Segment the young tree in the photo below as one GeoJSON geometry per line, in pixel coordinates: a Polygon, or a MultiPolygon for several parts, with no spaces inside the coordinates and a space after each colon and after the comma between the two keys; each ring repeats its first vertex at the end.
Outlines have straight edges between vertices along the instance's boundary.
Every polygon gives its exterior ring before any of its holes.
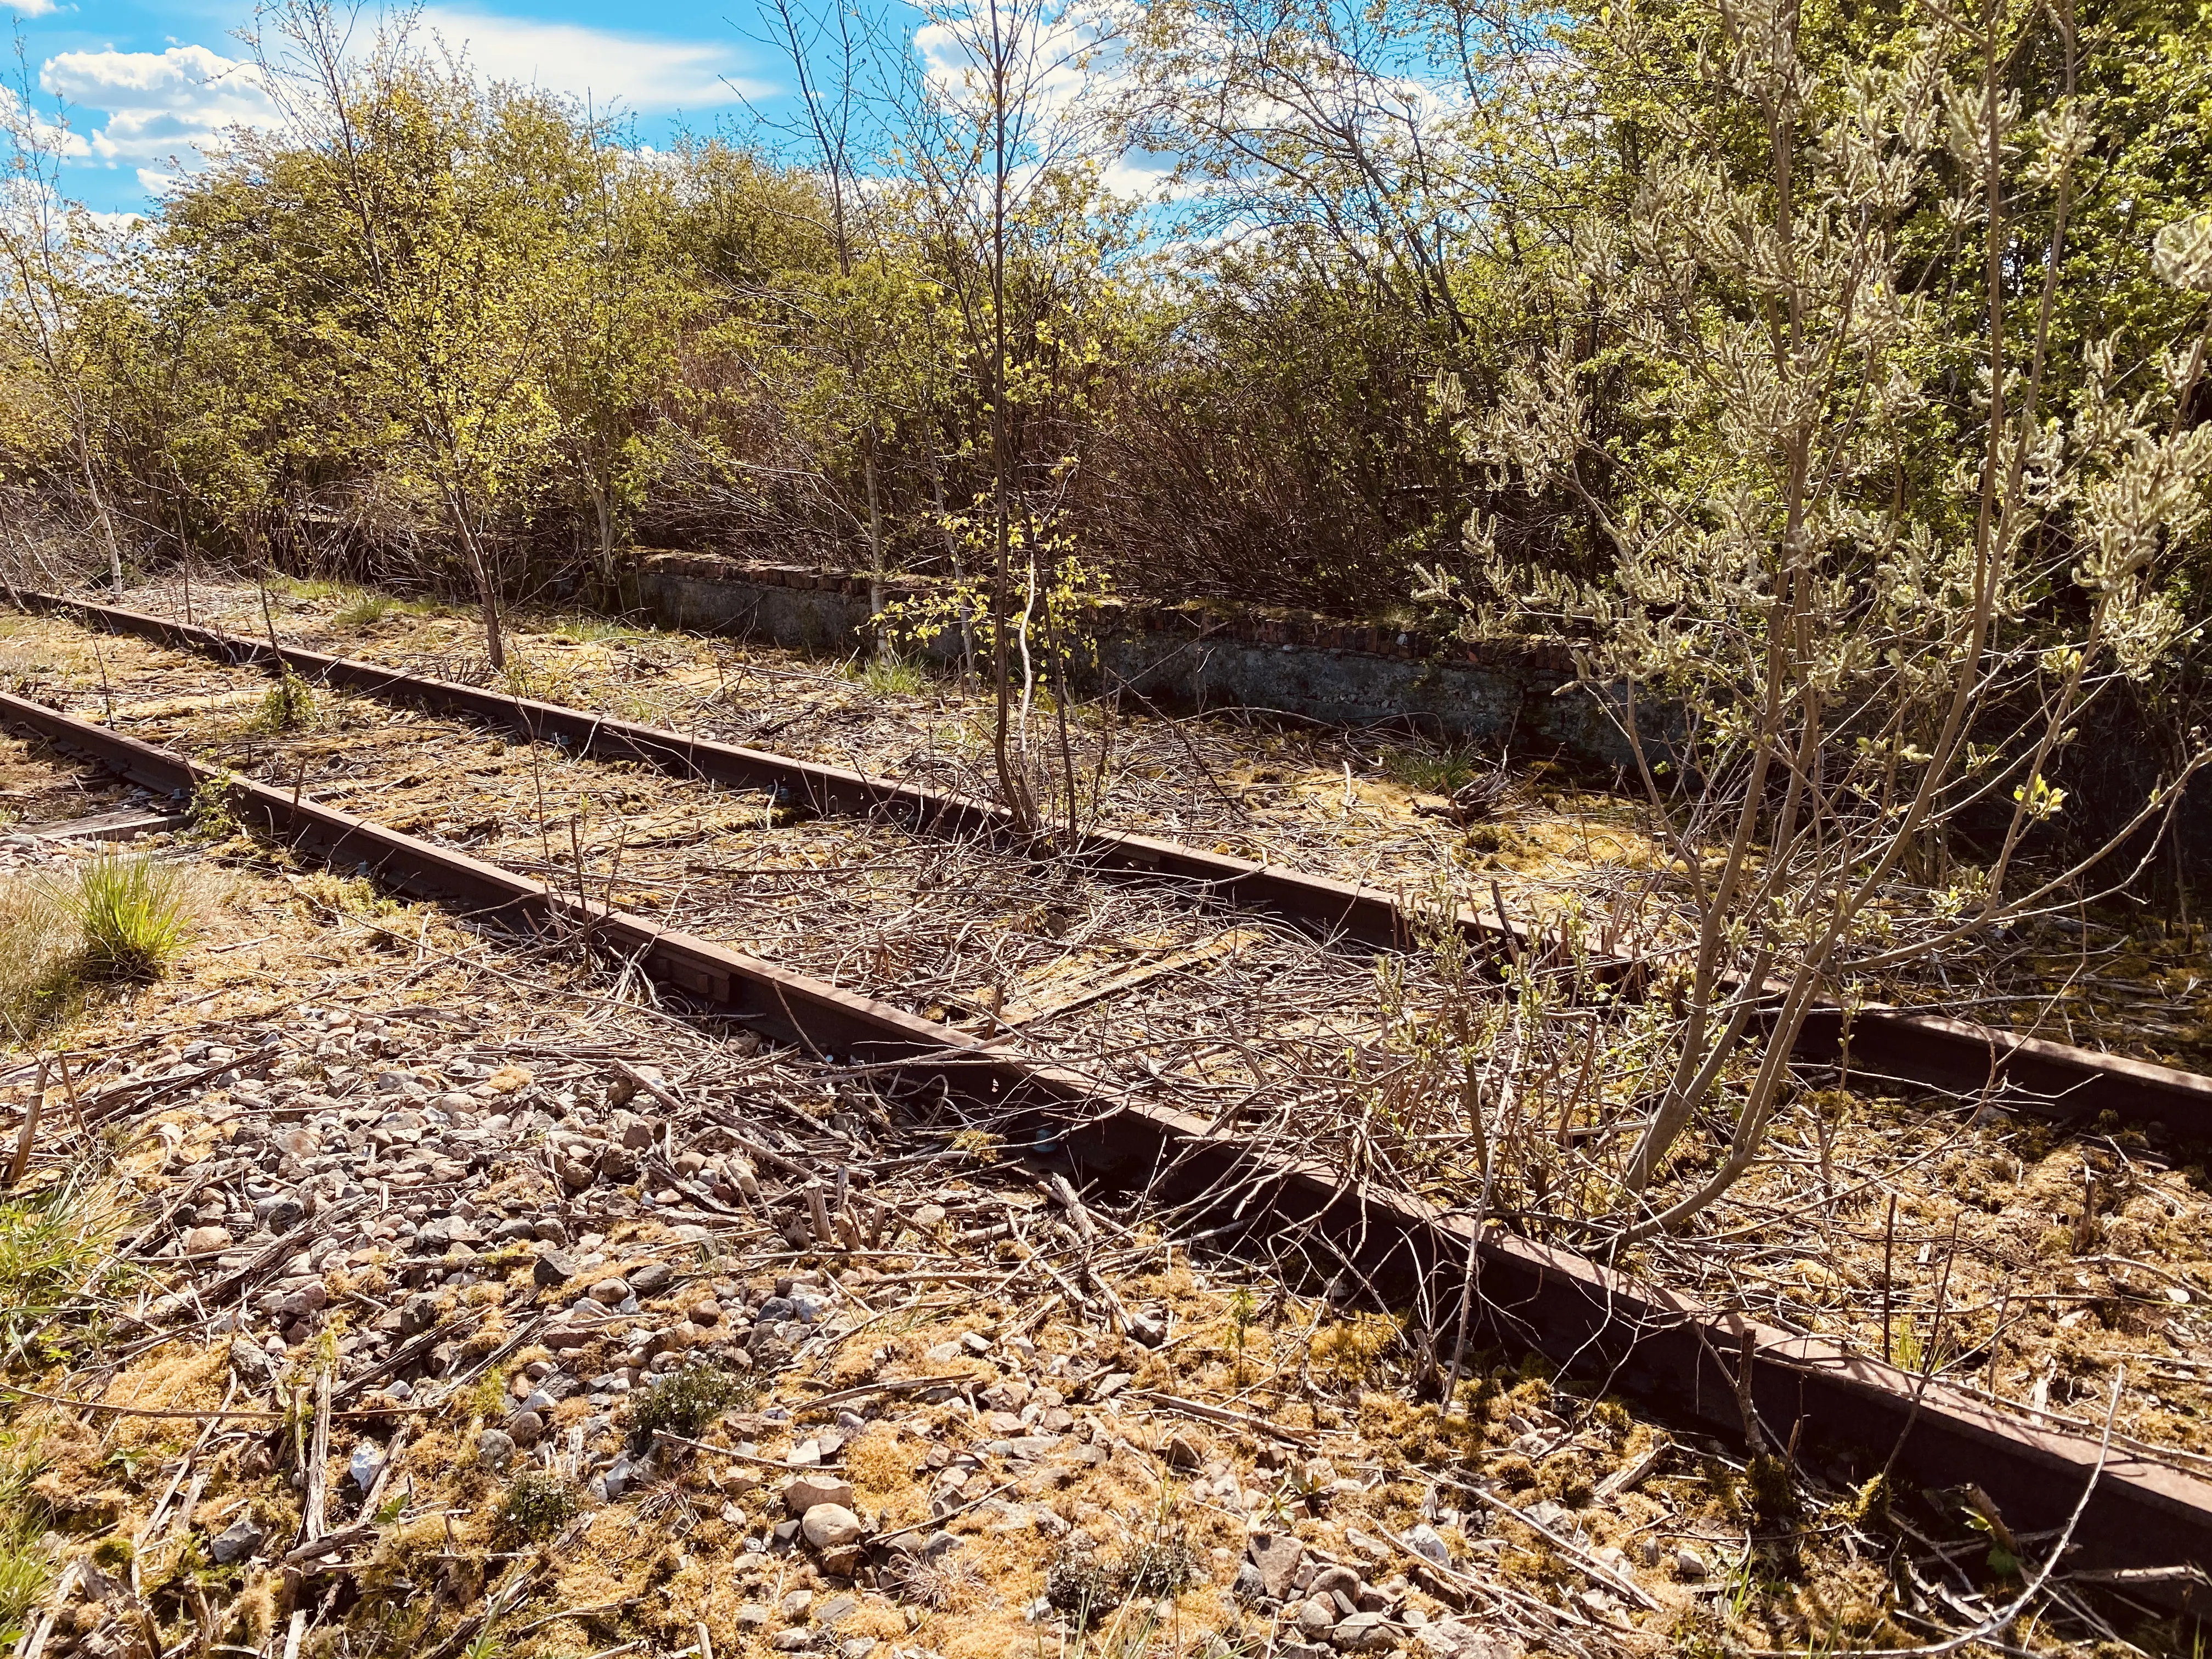
{"type": "Polygon", "coordinates": [[[15,85],[0,85],[0,134],[9,147],[0,188],[0,325],[5,328],[6,374],[18,418],[31,425],[11,447],[26,458],[59,452],[59,464],[43,468],[49,484],[80,499],[106,556],[108,584],[119,589],[123,580],[122,543],[105,477],[107,419],[94,335],[84,325],[88,311],[100,302],[102,278],[123,251],[84,209],[64,196],[62,161],[83,142],[70,133],[64,110],[43,117],[19,36],[15,85]]]}
{"type": "Polygon", "coordinates": [[[1060,512],[1081,459],[1074,449],[1112,292],[1103,270],[1118,231],[1097,199],[1103,131],[1084,100],[1084,64],[1103,37],[1094,17],[1066,0],[979,0],[973,6],[936,8],[918,39],[929,68],[910,96],[904,160],[922,191],[937,267],[959,318],[985,430],[985,532],[989,580],[985,621],[994,701],[994,760],[1001,793],[1020,832],[1039,836],[1046,829],[1030,732],[1040,658],[1049,655],[1063,671],[1055,692],[1058,778],[1042,776],[1048,795],[1064,789],[1070,822],[1078,810],[1076,773],[1066,715],[1066,649],[1054,619],[1074,568],[1060,512]],[[1041,620],[1049,632],[1033,652],[1032,631],[1041,620]]]}
{"type": "Polygon", "coordinates": [[[1573,258],[1547,296],[1558,321],[1489,408],[1460,400],[1462,438],[1497,487],[1569,493],[1603,532],[1609,561],[1587,584],[1497,559],[1486,523],[1469,526],[1507,614],[1578,638],[1584,684],[1615,707],[1673,869],[1665,880],[1689,934],[1680,1018],[1659,1035],[1663,1062],[1636,1061],[1644,1107],[1618,1157],[1613,1237],[1627,1243],[1686,1222],[1749,1168],[1790,1086],[1790,1052],[1815,1005],[2069,895],[2126,836],[2168,816],[2203,750],[2129,813],[2123,834],[2030,875],[2022,859],[2031,832],[2063,810],[2053,769],[2099,699],[2156,672],[2197,624],[2176,600],[2176,564],[2204,515],[2212,429],[2201,419],[2212,220],[2183,221],[2142,237],[2134,257],[2191,299],[2147,361],[2125,362],[2093,338],[2063,405],[2051,397],[2076,172],[2100,137],[2068,0],[2039,12],[1912,8],[1894,37],[1862,62],[1810,52],[1791,0],[1617,7],[1577,38],[1607,95],[1626,211],[1593,210],[1574,226],[1573,258]],[[1720,1103],[1730,1125],[1715,1165],[1680,1188],[1666,1185],[1669,1158],[1693,1120],[1720,1103]],[[1944,306],[1946,261],[1968,250],[1978,303],[1970,327],[1944,306]],[[1595,389],[1627,364],[1627,430],[1608,439],[1595,389]],[[1934,890],[1924,925],[1899,925],[1882,903],[1906,878],[1934,890]],[[2057,73],[2024,100],[2006,85],[2007,65],[2043,51],[2057,73]],[[1948,862],[1947,842],[1971,828],[1981,863],[1948,862]],[[1759,1034],[1740,1073],[1730,1055],[1754,1026],[1759,1034]]]}

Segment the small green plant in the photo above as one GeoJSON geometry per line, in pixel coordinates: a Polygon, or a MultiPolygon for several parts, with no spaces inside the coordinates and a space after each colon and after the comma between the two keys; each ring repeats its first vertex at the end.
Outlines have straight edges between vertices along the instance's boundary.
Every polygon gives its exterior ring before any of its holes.
{"type": "Polygon", "coordinates": [[[1194,1583],[1200,1575],[1200,1559],[1178,1530],[1170,1532],[1164,1522],[1156,1523],[1152,1536],[1130,1546],[1120,1567],[1127,1595],[1152,1599],[1173,1595],[1194,1583]]]}
{"type": "Polygon", "coordinates": [[[573,1484],[549,1472],[531,1468],[518,1474],[507,1487],[496,1512],[496,1528],[504,1537],[513,1540],[541,1540],[551,1535],[583,1510],[582,1494],[573,1484]]]}
{"type": "Polygon", "coordinates": [[[580,644],[620,640],[629,636],[634,631],[620,623],[606,617],[582,615],[562,619],[553,630],[553,637],[566,643],[580,644]]]}
{"type": "Polygon", "coordinates": [[[159,864],[148,857],[103,854],[82,866],[75,883],[53,889],[56,903],[76,926],[81,937],[76,954],[76,969],[83,978],[113,982],[147,981],[161,978],[189,941],[191,926],[185,873],[176,866],[159,864]]]}
{"type": "Polygon", "coordinates": [[[195,788],[187,810],[194,834],[208,840],[224,841],[240,832],[242,826],[235,811],[234,792],[228,776],[218,775],[204,778],[195,788]]]}
{"type": "Polygon", "coordinates": [[[312,687],[301,678],[287,666],[264,696],[247,726],[249,730],[267,734],[298,730],[313,725],[317,714],[317,702],[312,687]]]}
{"type": "Polygon", "coordinates": [[[1384,749],[1381,762],[1385,775],[1407,787],[1422,793],[1448,796],[1492,768],[1472,750],[1394,745],[1384,749]]]}
{"type": "Polygon", "coordinates": [[[1044,1582],[1044,1595],[1052,1607],[1073,1617],[1078,1630],[1085,1628],[1101,1613],[1119,1605],[1126,1591],[1123,1576],[1115,1565],[1098,1558],[1095,1553],[1063,1545],[1048,1564],[1044,1582]]]}
{"type": "Polygon", "coordinates": [[[334,613],[332,620],[338,626],[351,628],[368,628],[381,622],[398,608],[398,602],[390,596],[366,589],[353,591],[334,613]]]}
{"type": "Polygon", "coordinates": [[[927,688],[927,679],[921,665],[907,658],[872,656],[848,661],[845,670],[848,678],[874,696],[918,695],[927,688]]]}
{"type": "Polygon", "coordinates": [[[749,1406],[758,1392],[755,1380],[702,1364],[692,1364],[672,1372],[657,1384],[633,1410],[630,1442],[634,1450],[649,1449],[656,1433],[664,1431],[688,1438],[697,1437],[730,1407],[749,1406]]]}
{"type": "Polygon", "coordinates": [[[1249,1286],[1239,1288],[1231,1299],[1229,1310],[1233,1326],[1233,1339],[1236,1348],[1241,1352],[1247,1346],[1249,1329],[1257,1309],[1256,1300],[1249,1286]]]}

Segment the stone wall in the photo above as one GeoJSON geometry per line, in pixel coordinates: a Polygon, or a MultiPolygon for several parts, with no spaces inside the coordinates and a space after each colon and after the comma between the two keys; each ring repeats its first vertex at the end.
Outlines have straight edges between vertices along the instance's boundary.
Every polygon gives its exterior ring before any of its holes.
{"type": "MultiPolygon", "coordinates": [[[[1598,698],[1575,686],[1572,663],[1561,647],[1470,644],[1298,613],[1204,603],[1156,605],[1115,599],[1105,605],[1095,627],[1098,679],[1168,707],[1249,709],[1338,726],[1412,725],[1429,735],[1504,744],[1524,755],[1559,754],[1607,768],[1631,763],[1630,748],[1598,698]]],[[[637,605],[666,625],[756,636],[793,648],[843,655],[860,649],[870,637],[869,584],[866,576],[686,554],[647,555],[635,576],[637,605]]],[[[889,599],[910,601],[927,596],[931,582],[897,577],[884,582],[889,599]]],[[[944,663],[957,659],[960,641],[950,633],[927,647],[924,654],[944,663]]]]}

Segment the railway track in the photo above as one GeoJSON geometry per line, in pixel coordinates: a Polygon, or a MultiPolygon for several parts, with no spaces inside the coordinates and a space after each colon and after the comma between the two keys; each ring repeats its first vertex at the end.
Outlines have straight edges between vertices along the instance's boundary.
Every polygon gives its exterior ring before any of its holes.
{"type": "MultiPolygon", "coordinates": [[[[918,832],[1003,843],[1011,835],[1007,812],[994,804],[754,748],[735,745],[564,706],[91,602],[27,591],[15,596],[23,608],[264,671],[284,667],[305,678],[383,702],[465,717],[580,756],[635,763],[727,787],[763,791],[820,816],[884,817],[918,832]]],[[[1796,1052],[1807,1063],[1846,1067],[1855,1079],[1977,1098],[2074,1127],[2109,1117],[2191,1148],[2212,1146],[2212,1077],[1917,1011],[1875,1006],[1817,1011],[1805,1024],[1796,1052]]],[[[1328,938],[1386,950],[1405,946],[1422,924],[1398,894],[1206,850],[1170,839],[1116,831],[1082,836],[1064,856],[1101,876],[1164,882],[1192,896],[1278,916],[1328,938]]],[[[1540,930],[1462,905],[1453,919],[1463,935],[1493,963],[1561,948],[1540,930]]],[[[1575,965],[1599,981],[1634,983],[1640,964],[1629,958],[1583,956],[1575,965]]]]}
{"type": "MultiPolygon", "coordinates": [[[[592,939],[705,1013],[731,1018],[849,1065],[900,1073],[988,1106],[1010,1129],[1009,1151],[1108,1187],[1141,1187],[1217,1218],[1223,1246],[1256,1249],[1294,1233],[1341,1262],[1346,1282],[1385,1305],[1469,1309],[1474,1330],[1492,1340],[1538,1351],[1707,1433],[1781,1449],[1844,1480],[1865,1477],[1889,1462],[1922,1489],[1976,1484],[2018,1532],[2057,1534],[2080,1503],[2075,1563],[2126,1576],[2135,1593],[2197,1613],[2203,1600],[2187,1566],[2212,1558],[2212,1485],[2142,1451],[2027,1425],[1942,1383],[1698,1302],[1566,1252],[1483,1227],[1409,1197],[1346,1180],[1340,1172],[1110,1082],[742,952],[281,788],[208,768],[139,739],[12,695],[1,696],[0,720],[155,793],[177,798],[222,791],[239,815],[276,838],[342,866],[365,866],[388,884],[529,929],[592,939]]],[[[414,682],[413,693],[489,700],[460,709],[545,737],[589,716],[459,687],[414,682]]],[[[621,757],[672,763],[678,736],[603,721],[621,757]]]]}

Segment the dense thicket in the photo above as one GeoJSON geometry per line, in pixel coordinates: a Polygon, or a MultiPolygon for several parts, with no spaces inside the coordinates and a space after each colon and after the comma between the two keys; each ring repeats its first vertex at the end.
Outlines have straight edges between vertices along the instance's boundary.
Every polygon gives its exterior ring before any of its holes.
{"type": "MultiPolygon", "coordinates": [[[[1664,258],[1638,219],[1687,118],[1761,190],[1771,111],[1711,67],[1742,21],[1715,0],[1658,0],[1588,18],[1445,0],[1158,0],[1091,66],[1095,96],[1068,100],[1066,43],[1097,40],[1054,9],[1007,11],[1029,53],[963,85],[899,72],[902,52],[823,54],[820,20],[789,19],[819,85],[800,123],[643,149],[558,98],[475,77],[396,25],[347,51],[342,19],[303,0],[273,21],[262,68],[284,118],[192,175],[127,236],[63,209],[52,193],[52,137],[17,100],[1,445],[16,526],[66,530],[95,558],[144,564],[185,550],[367,576],[605,592],[633,545],[691,547],[863,568],[988,568],[998,536],[1051,554],[1049,580],[1394,612],[1442,591],[1494,601],[1503,568],[1601,578],[1617,551],[1608,525],[1666,497],[1730,488],[1731,433],[1632,290],[1664,258]],[[1543,441],[1577,447],[1571,470],[1522,467],[1474,433],[1510,386],[1565,345],[1577,365],[1543,441]],[[1107,188],[1115,155],[1176,162],[1172,197],[1139,207],[1107,188]]],[[[2080,13],[2013,7],[2002,64],[2009,144],[2033,148],[2063,106],[2083,127],[2057,269],[2044,259],[2053,202],[2026,152],[2007,188],[2002,328],[2025,329],[2046,276],[2056,276],[2046,408],[2063,409],[2106,349],[2121,395],[2149,392],[2202,296],[2154,271],[2153,241],[2212,198],[2212,11],[2191,0],[2100,0],[2080,13]]],[[[1990,317],[1978,229],[1959,218],[1940,165],[1883,205],[1907,292],[1930,325],[1885,366],[1924,400],[1894,474],[1860,486],[1929,500],[1977,426],[1990,317]]],[[[1786,13],[1809,96],[1794,116],[1807,134],[1947,15],[1939,7],[1820,3],[1786,13]]],[[[1666,303],[1733,308],[1762,304],[1755,238],[1666,303]]],[[[1981,72],[1965,28],[1944,68],[1970,88],[1981,72]]]]}

